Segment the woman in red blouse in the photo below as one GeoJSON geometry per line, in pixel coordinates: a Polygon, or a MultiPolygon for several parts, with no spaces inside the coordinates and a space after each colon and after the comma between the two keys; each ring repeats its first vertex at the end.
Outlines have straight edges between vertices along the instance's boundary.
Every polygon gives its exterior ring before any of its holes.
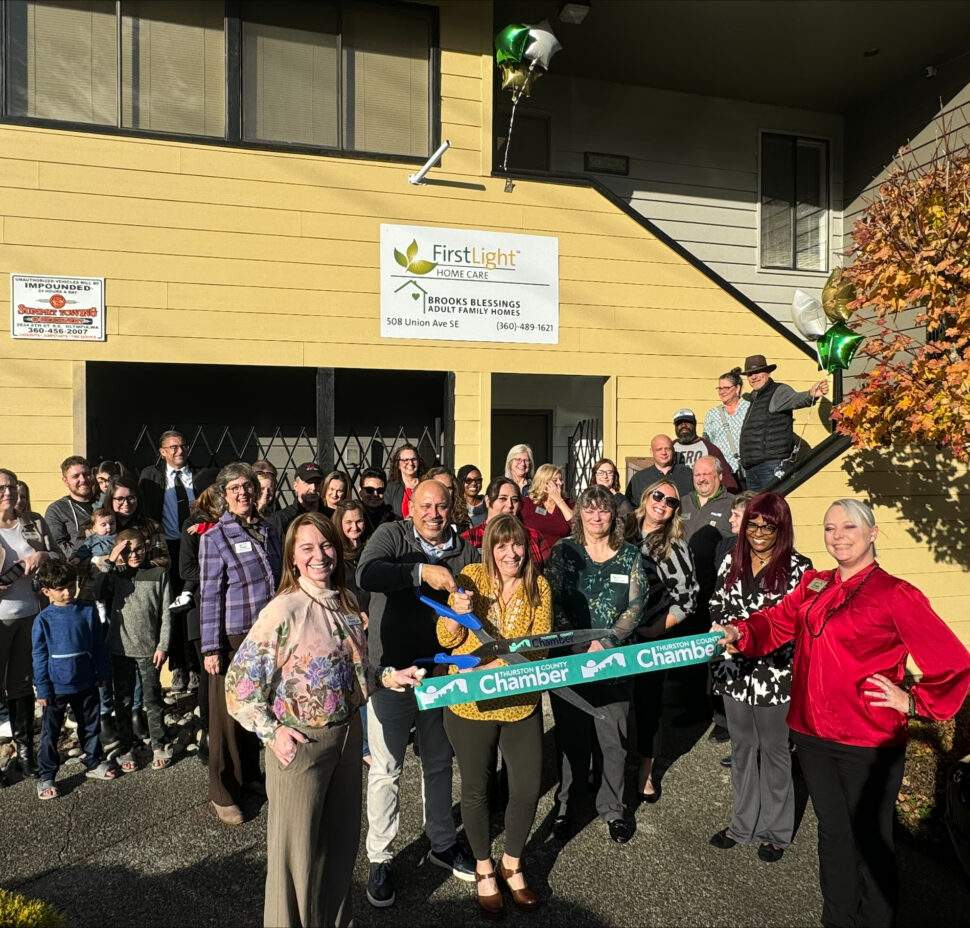
{"type": "Polygon", "coordinates": [[[819,823],[820,880],[823,899],[823,923],[828,926],[890,926],[894,919],[897,886],[893,832],[894,806],[903,775],[908,719],[917,715],[943,721],[956,715],[970,688],[970,654],[915,587],[883,570],[875,560],[875,542],[878,532],[871,508],[856,499],[841,499],[829,506],[824,523],[825,546],[839,566],[833,571],[806,570],[797,588],[774,606],[714,629],[724,633],[728,652],[761,657],[793,639],[795,646],[789,725],[819,823]],[[910,653],[924,675],[908,690],[900,687],[910,653]]]}
{"type": "Polygon", "coordinates": [[[540,537],[540,546],[543,563],[547,561],[554,545],[561,539],[570,534],[573,511],[563,496],[564,481],[561,469],[552,464],[543,464],[537,470],[527,495],[522,496],[520,519],[527,527],[537,532],[540,537]]]}

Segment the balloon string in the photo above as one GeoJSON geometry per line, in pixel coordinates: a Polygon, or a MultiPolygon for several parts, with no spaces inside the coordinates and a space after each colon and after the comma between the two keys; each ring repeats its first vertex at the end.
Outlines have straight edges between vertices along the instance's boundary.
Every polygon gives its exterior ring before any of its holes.
{"type": "Polygon", "coordinates": [[[528,83],[529,78],[535,66],[536,62],[533,60],[530,64],[529,72],[522,88],[512,94],[512,106],[502,169],[504,173],[508,173],[508,161],[512,138],[515,115],[518,103],[522,96],[524,88],[528,83]]]}

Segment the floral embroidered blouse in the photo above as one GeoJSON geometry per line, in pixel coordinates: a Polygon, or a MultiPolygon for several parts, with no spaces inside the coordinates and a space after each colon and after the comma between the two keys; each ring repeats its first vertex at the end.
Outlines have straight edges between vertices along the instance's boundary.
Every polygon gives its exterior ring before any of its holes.
{"type": "Polygon", "coordinates": [[[280,724],[303,730],[338,726],[348,722],[376,685],[368,670],[366,637],[360,615],[344,611],[337,591],[321,590],[301,578],[299,589],[275,597],[264,607],[231,663],[224,682],[228,712],[245,728],[256,733],[264,743],[271,740],[280,724]]]}
{"type": "MultiPolygon", "coordinates": [[[[477,563],[465,566],[456,581],[459,587],[472,593],[472,611],[489,634],[496,638],[511,638],[534,634],[544,634],[552,631],[552,594],[548,583],[542,576],[538,576],[539,603],[535,606],[530,605],[521,584],[517,585],[508,601],[503,608],[494,589],[490,589],[484,565],[477,563]]],[[[449,706],[449,710],[461,717],[471,720],[514,722],[527,718],[541,702],[541,693],[528,693],[513,696],[449,706]]],[[[462,628],[450,633],[444,619],[438,619],[437,634],[440,643],[455,654],[468,654],[483,644],[473,631],[462,628]]],[[[542,652],[535,652],[528,655],[531,660],[538,660],[546,655],[542,652]]],[[[495,665],[505,665],[507,661],[495,660],[495,665]]],[[[455,666],[449,666],[449,673],[457,672],[455,666]]]]}

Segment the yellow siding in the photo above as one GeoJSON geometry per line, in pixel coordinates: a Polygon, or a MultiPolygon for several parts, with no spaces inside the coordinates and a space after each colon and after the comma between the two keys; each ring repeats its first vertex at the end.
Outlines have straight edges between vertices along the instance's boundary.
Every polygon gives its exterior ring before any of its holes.
{"type": "MultiPolygon", "coordinates": [[[[592,190],[576,186],[517,181],[511,194],[491,175],[492,127],[491,3],[441,4],[442,134],[453,146],[423,187],[408,184],[409,164],[255,151],[10,126],[0,126],[0,273],[74,274],[107,277],[107,340],[103,345],[10,340],[8,289],[0,287],[0,399],[7,421],[0,439],[0,461],[30,481],[38,508],[62,493],[58,463],[81,446],[84,392],[75,388],[73,363],[88,360],[339,367],[348,363],[370,368],[455,371],[454,441],[457,463],[490,461],[491,373],[540,373],[604,377],[604,447],[622,466],[625,457],[646,454],[651,435],[670,430],[672,410],[689,404],[701,418],[715,402],[716,376],[759,351],[780,364],[779,378],[803,389],[819,376],[814,363],[691,265],[592,190]],[[560,242],[561,328],[557,347],[379,339],[378,228],[383,221],[556,235],[560,242]]],[[[970,595],[966,572],[951,559],[936,560],[909,515],[887,505],[878,510],[884,526],[880,549],[886,567],[913,578],[964,635],[970,595]]],[[[839,461],[791,498],[803,549],[824,561],[819,524],[826,501],[848,492],[846,476],[839,461]]],[[[958,532],[966,523],[967,494],[909,476],[879,472],[870,475],[872,490],[888,500],[904,492],[941,507],[941,520],[958,532]]],[[[817,409],[796,412],[796,430],[814,445],[826,435],[817,409]]]]}

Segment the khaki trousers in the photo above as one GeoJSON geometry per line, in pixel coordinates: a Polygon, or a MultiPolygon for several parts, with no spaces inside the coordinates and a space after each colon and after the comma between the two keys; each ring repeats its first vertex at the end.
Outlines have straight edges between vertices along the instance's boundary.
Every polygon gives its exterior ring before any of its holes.
{"type": "Polygon", "coordinates": [[[300,745],[292,762],[284,768],[270,748],[266,749],[266,782],[269,806],[267,832],[267,872],[263,923],[268,928],[351,926],[353,919],[352,878],[360,841],[362,789],[362,730],[359,713],[354,712],[347,724],[329,729],[316,729],[305,732],[312,740],[300,745]]]}

